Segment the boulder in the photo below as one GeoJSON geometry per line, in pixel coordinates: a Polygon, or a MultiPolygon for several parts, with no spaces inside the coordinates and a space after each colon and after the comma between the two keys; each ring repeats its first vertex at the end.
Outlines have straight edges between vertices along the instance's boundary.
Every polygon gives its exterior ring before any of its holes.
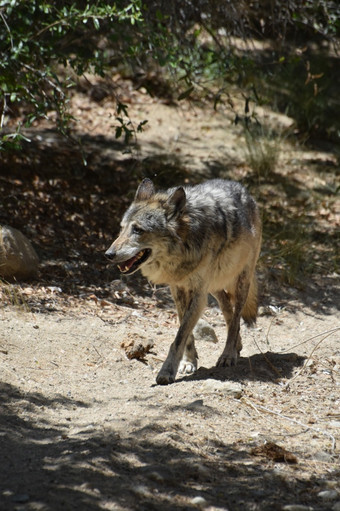
{"type": "Polygon", "coordinates": [[[38,268],[39,259],[29,240],[18,230],[8,226],[0,226],[0,277],[10,280],[18,280],[30,278],[36,275],[38,268]]]}

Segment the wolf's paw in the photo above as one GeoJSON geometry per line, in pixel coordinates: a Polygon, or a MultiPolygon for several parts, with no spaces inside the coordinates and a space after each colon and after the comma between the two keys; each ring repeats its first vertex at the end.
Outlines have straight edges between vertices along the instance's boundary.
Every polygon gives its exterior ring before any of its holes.
{"type": "Polygon", "coordinates": [[[179,367],[178,371],[182,374],[190,374],[194,373],[197,369],[197,367],[196,363],[185,360],[182,360],[179,365],[179,367]]]}
{"type": "Polygon", "coordinates": [[[237,351],[234,352],[230,354],[228,353],[222,353],[222,354],[219,358],[216,365],[218,367],[225,367],[236,366],[239,356],[237,351]]]}
{"type": "Polygon", "coordinates": [[[156,378],[156,383],[159,385],[167,385],[172,383],[175,381],[175,377],[171,372],[161,371],[160,371],[156,378]]]}

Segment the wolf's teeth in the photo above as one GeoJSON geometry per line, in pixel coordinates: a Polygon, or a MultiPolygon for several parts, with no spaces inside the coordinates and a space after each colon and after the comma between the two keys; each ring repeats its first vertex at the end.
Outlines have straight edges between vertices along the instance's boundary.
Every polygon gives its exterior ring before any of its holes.
{"type": "Polygon", "coordinates": [[[145,254],[146,250],[142,250],[133,258],[132,258],[128,261],[132,261],[130,265],[122,263],[117,265],[120,271],[124,273],[130,270],[130,269],[133,265],[135,263],[141,259],[145,254]]]}

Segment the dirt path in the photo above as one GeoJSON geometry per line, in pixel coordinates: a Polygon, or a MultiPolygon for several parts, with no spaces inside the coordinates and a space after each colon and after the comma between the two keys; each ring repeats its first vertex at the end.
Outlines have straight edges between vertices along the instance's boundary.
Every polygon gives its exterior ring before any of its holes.
{"type": "MultiPolygon", "coordinates": [[[[155,386],[155,377],[176,332],[177,320],[167,289],[154,289],[134,277],[120,281],[100,258],[119,220],[117,210],[124,208],[116,192],[99,189],[103,168],[121,183],[131,178],[123,164],[132,156],[119,153],[113,146],[106,152],[88,142],[88,173],[98,165],[98,177],[87,181],[74,172],[74,185],[60,176],[62,165],[58,159],[58,178],[48,178],[36,171],[29,189],[21,174],[5,183],[20,190],[20,217],[39,245],[43,261],[40,281],[19,286],[1,289],[0,378],[0,511],[146,510],[271,511],[340,510],[339,432],[340,428],[340,342],[337,276],[332,269],[322,274],[329,252],[321,252],[315,264],[318,270],[300,292],[276,278],[287,270],[282,259],[273,261],[269,272],[270,252],[278,241],[267,236],[260,273],[264,295],[256,328],[242,330],[244,348],[237,368],[214,369],[226,335],[221,313],[212,302],[203,317],[217,333],[218,344],[198,339],[199,368],[195,376],[178,378],[173,386],[155,386]],[[127,358],[122,343],[150,341],[155,344],[143,361],[127,358]],[[116,216],[109,225],[105,222],[113,207],[116,216]],[[46,213],[54,204],[53,214],[46,213]],[[114,156],[114,169],[109,166],[114,156]]],[[[181,176],[219,175],[242,179],[250,171],[242,162],[240,132],[217,113],[208,118],[202,110],[177,111],[142,99],[135,109],[136,116],[152,119],[138,150],[144,165],[155,169],[172,153],[181,164],[181,176]]],[[[333,178],[326,164],[322,173],[310,161],[317,156],[291,148],[281,154],[280,182],[287,180],[298,170],[306,174],[296,176],[297,209],[291,212],[273,184],[264,183],[262,202],[273,200],[273,212],[287,213],[287,223],[304,208],[309,211],[305,194],[314,187],[331,187],[333,178]]],[[[74,114],[80,118],[78,131],[86,130],[100,142],[112,123],[109,104],[99,107],[83,97],[74,98],[74,114]]],[[[311,206],[308,219],[322,235],[334,232],[334,200],[318,201],[318,215],[311,206]]],[[[10,221],[19,206],[10,188],[3,194],[10,221]]],[[[317,162],[332,162],[332,155],[318,152],[317,162]]],[[[301,264],[307,263],[306,252],[300,253],[301,264]]],[[[171,161],[169,176],[177,163],[171,161]]],[[[313,244],[305,248],[316,254],[313,244]]]]}
{"type": "Polygon", "coordinates": [[[136,309],[88,300],[73,310],[41,314],[8,309],[2,312],[2,329],[0,341],[1,379],[1,510],[110,509],[115,510],[154,509],[183,510],[204,507],[210,510],[271,510],[294,504],[317,510],[336,509],[339,501],[339,440],[339,374],[340,364],[338,320],[335,315],[324,316],[302,307],[294,312],[275,309],[263,310],[256,329],[243,331],[244,349],[238,368],[214,369],[214,364],[223,346],[224,332],[223,320],[218,309],[211,306],[204,317],[214,328],[221,341],[217,344],[198,341],[200,367],[196,375],[180,379],[170,387],[155,386],[155,375],[176,332],[176,320],[171,306],[158,310],[150,300],[139,299],[136,309]],[[151,338],[156,344],[144,362],[127,359],[121,343],[129,339],[140,341],[151,338]],[[266,451],[264,442],[271,442],[288,450],[285,454],[266,451]]]}

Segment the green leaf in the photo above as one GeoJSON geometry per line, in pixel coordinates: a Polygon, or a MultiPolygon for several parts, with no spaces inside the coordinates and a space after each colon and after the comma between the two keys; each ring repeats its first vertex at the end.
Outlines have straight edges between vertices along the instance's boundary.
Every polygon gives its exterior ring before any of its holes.
{"type": "Polygon", "coordinates": [[[143,128],[148,122],[148,120],[143,120],[145,121],[142,121],[138,124],[137,128],[137,132],[139,133],[143,132],[143,128]]]}

